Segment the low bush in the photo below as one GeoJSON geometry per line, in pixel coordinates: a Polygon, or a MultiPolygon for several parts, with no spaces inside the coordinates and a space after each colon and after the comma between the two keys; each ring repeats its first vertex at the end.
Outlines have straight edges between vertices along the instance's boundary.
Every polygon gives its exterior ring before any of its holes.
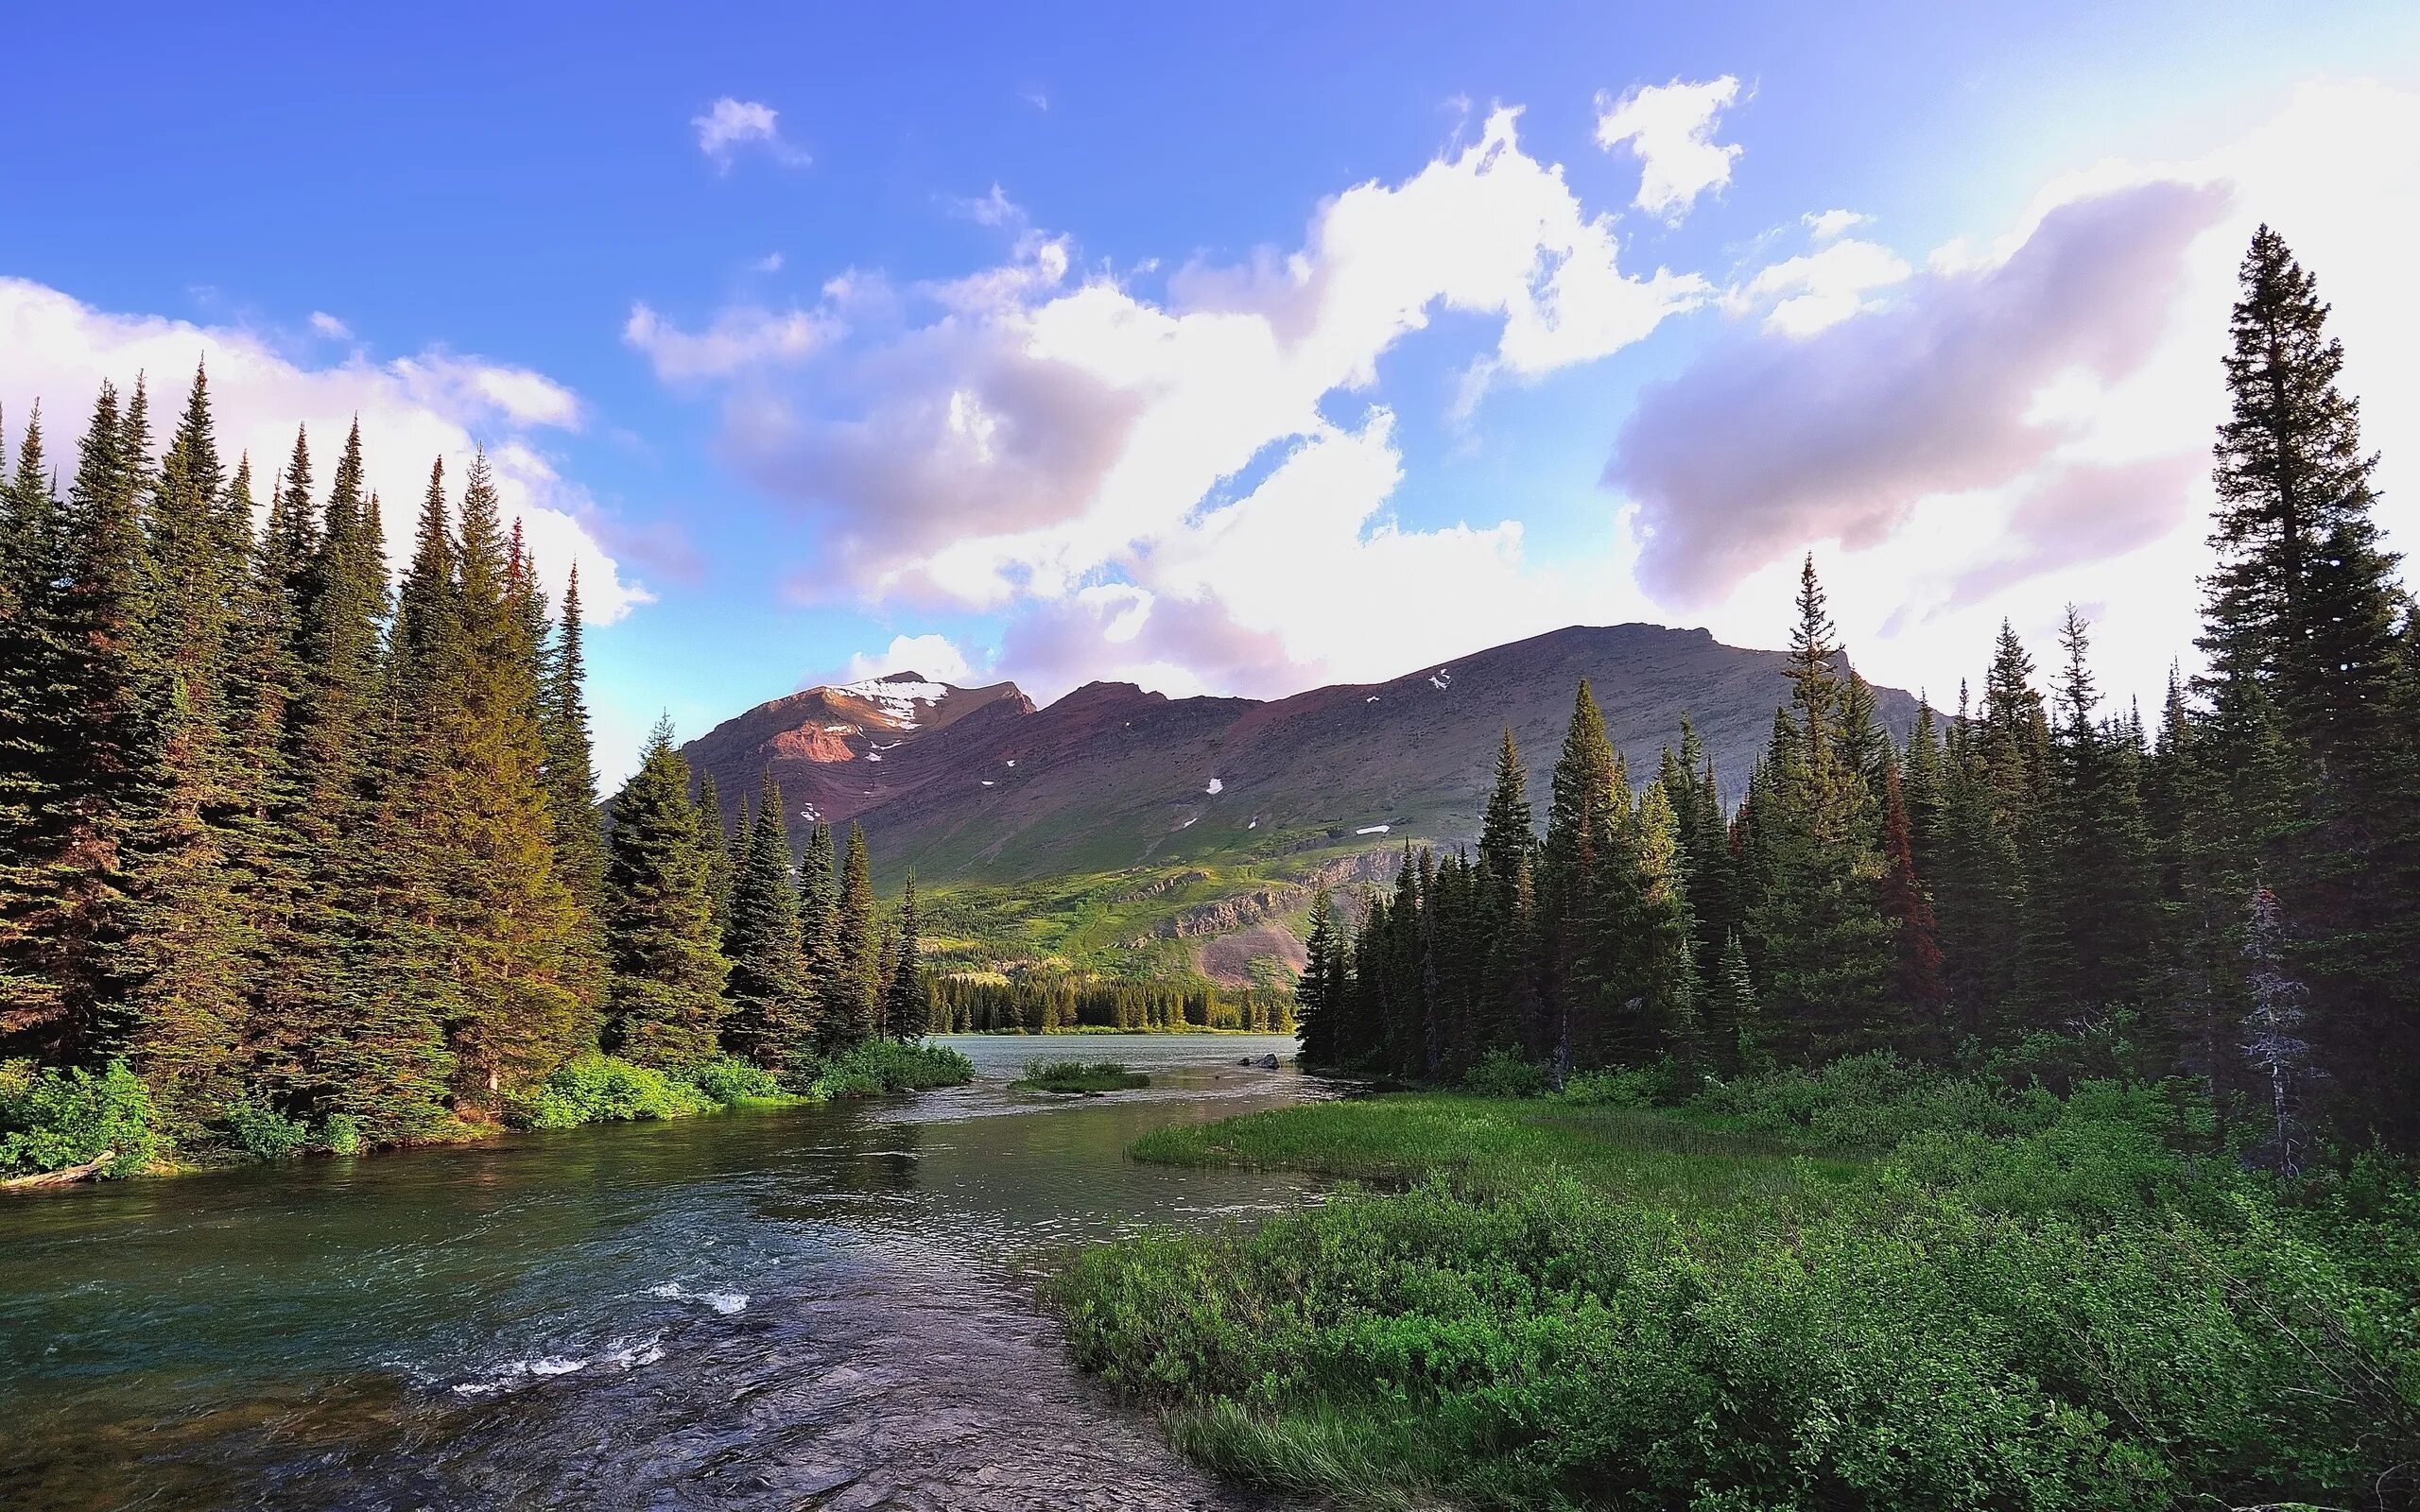
{"type": "Polygon", "coordinates": [[[28,1060],[0,1061],[0,1174],[29,1175],[62,1170],[106,1160],[98,1175],[116,1178],[136,1173],[150,1161],[158,1146],[151,1098],[141,1081],[123,1062],[112,1061],[100,1071],[38,1069],[28,1060]]]}
{"type": "Polygon", "coordinates": [[[360,1154],[365,1146],[365,1139],[359,1119],[353,1114],[339,1112],[329,1114],[323,1122],[319,1144],[334,1155],[351,1156],[360,1154]]]}
{"type": "Polygon", "coordinates": [[[963,1054],[945,1046],[878,1040],[867,1041],[829,1058],[811,1089],[811,1095],[833,1099],[871,1096],[965,1084],[974,1078],[974,1067],[963,1054]]]}
{"type": "Polygon", "coordinates": [[[747,1102],[780,1100],[786,1095],[776,1074],[752,1062],[733,1057],[722,1057],[698,1065],[685,1073],[687,1079],[701,1093],[714,1102],[726,1107],[747,1102]]]}
{"type": "Polygon", "coordinates": [[[1524,1098],[1538,1096],[1548,1089],[1548,1081],[1544,1069],[1511,1052],[1496,1049],[1486,1054],[1465,1074],[1461,1084],[1462,1090],[1475,1095],[1506,1098],[1524,1098]]]}
{"type": "Polygon", "coordinates": [[[576,1057],[555,1072],[531,1093],[511,1103],[508,1114],[518,1126],[539,1129],[567,1128],[592,1123],[677,1118],[708,1110],[715,1104],[693,1085],[656,1070],[595,1052],[576,1057]]]}
{"type": "Polygon", "coordinates": [[[271,1160],[297,1153],[310,1143],[310,1132],[306,1125],[279,1112],[263,1102],[250,1098],[229,1105],[218,1120],[226,1145],[255,1160],[271,1160]]]}

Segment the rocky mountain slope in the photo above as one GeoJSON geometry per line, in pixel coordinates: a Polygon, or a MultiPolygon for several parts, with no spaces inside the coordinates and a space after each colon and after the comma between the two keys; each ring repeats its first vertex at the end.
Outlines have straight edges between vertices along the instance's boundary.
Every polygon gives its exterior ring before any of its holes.
{"type": "MultiPolygon", "coordinates": [[[[886,886],[911,866],[924,885],[949,893],[1008,888],[1039,898],[1053,879],[1124,878],[1105,894],[1130,938],[1103,942],[1147,953],[1170,940],[1183,959],[1234,977],[1256,953],[1231,948],[1244,935],[1287,956],[1270,923],[1297,908],[1311,875],[1408,839],[1450,845],[1475,839],[1501,730],[1510,724],[1541,799],[1580,679],[1589,679],[1635,780],[1650,775],[1685,712],[1695,722],[1727,794],[1739,791],[1787,693],[1781,653],[1724,646],[1703,630],[1634,625],[1570,627],[1409,672],[1384,683],[1326,686],[1277,700],[1166,696],[1126,684],[1092,683],[1039,709],[1011,683],[960,690],[907,672],[871,682],[809,690],[750,711],[683,747],[694,768],[713,772],[727,805],[757,790],[769,767],[793,817],[861,823],[886,886]]],[[[1881,717],[1902,730],[1915,711],[1908,694],[1877,689],[1881,717]]]]}

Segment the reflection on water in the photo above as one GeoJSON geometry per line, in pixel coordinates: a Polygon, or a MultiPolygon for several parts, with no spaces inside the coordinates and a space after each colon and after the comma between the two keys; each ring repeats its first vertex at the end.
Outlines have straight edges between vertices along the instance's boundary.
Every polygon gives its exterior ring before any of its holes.
{"type": "Polygon", "coordinates": [[[1303,1185],[1284,1176],[1142,1167],[1122,1153],[1147,1128],[1318,1095],[1317,1082],[1236,1062],[1292,1048],[1281,1039],[1153,1037],[953,1040],[978,1063],[977,1085],[884,1104],[794,1108],[527,1136],[474,1147],[130,1183],[0,1204],[0,1506],[1229,1506],[1250,1504],[1203,1482],[1066,1366],[1052,1325],[1030,1306],[1027,1278],[1046,1251],[1152,1221],[1208,1221],[1302,1200],[1303,1185]],[[1153,1073],[1151,1088],[1080,1101],[1008,1091],[1028,1057],[1120,1058],[1153,1073]]]}

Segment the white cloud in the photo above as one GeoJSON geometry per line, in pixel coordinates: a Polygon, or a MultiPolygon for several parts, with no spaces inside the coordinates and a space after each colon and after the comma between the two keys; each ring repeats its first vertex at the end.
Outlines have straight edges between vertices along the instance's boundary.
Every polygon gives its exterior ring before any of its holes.
{"type": "Polygon", "coordinates": [[[0,346],[10,357],[0,369],[0,405],[13,425],[42,400],[47,444],[55,456],[69,457],[101,381],[130,386],[139,372],[147,376],[158,423],[171,422],[198,361],[207,365],[220,448],[230,460],[248,451],[253,461],[256,498],[265,505],[275,474],[290,455],[298,423],[306,426],[320,487],[353,421],[361,424],[370,486],[383,496],[390,559],[401,566],[433,457],[441,457],[457,485],[475,448],[484,440],[508,512],[521,516],[545,580],[558,593],[572,562],[579,563],[584,605],[594,624],[611,623],[651,597],[641,585],[625,579],[591,529],[595,507],[584,489],[562,476],[529,436],[532,428],[570,426],[579,421],[579,402],[567,389],[530,370],[439,351],[379,365],[357,352],[336,366],[300,365],[252,331],[101,311],[38,283],[0,277],[0,346]]]}
{"type": "Polygon", "coordinates": [[[1788,335],[1808,335],[1872,306],[1867,293],[1899,284],[1912,271],[1895,253],[1875,243],[1852,238],[1828,242],[1814,252],[1796,256],[1765,267],[1742,286],[1727,295],[1724,303],[1737,314],[1764,308],[1766,328],[1788,335]]]}
{"type": "Polygon", "coordinates": [[[809,154],[781,136],[777,111],[764,103],[725,96],[717,99],[704,112],[691,119],[700,151],[723,173],[728,173],[739,150],[752,147],[761,149],[776,162],[788,166],[805,166],[811,160],[809,154]]]}
{"type": "Polygon", "coordinates": [[[765,274],[776,273],[782,270],[785,265],[785,254],[776,249],[752,261],[748,266],[748,271],[765,274]]]}
{"type": "Polygon", "coordinates": [[[1735,77],[1725,76],[1709,81],[1634,88],[1616,98],[1601,93],[1598,99],[1597,145],[1609,151],[1626,143],[1641,163],[1642,179],[1634,202],[1641,208],[1673,222],[1679,220],[1701,195],[1726,185],[1740,146],[1712,141],[1720,113],[1738,100],[1739,83],[1735,77]]]}
{"type": "Polygon", "coordinates": [[[1833,209],[1827,211],[1808,213],[1801,218],[1816,242],[1830,241],[1859,225],[1870,223],[1872,217],[1864,214],[1844,209],[1833,209]]]}
{"type": "Polygon", "coordinates": [[[827,316],[795,309],[780,312],[754,305],[733,306],[720,311],[703,332],[685,332],[668,323],[648,305],[635,302],[622,333],[625,342],[647,355],[659,378],[675,384],[726,376],[753,366],[799,363],[835,335],[835,322],[827,316]]]}
{"type": "Polygon", "coordinates": [[[337,317],[326,312],[315,311],[308,318],[308,323],[313,332],[327,338],[340,340],[349,338],[352,334],[346,323],[337,317]]]}
{"type": "MultiPolygon", "coordinates": [[[[1728,472],[1737,490],[1690,490],[1708,546],[1649,541],[1650,582],[1675,602],[1699,604],[1717,633],[1745,644],[1775,644],[1784,629],[1798,551],[1812,541],[1858,663],[1884,680],[1953,698],[1958,679],[1979,668],[2000,618],[2009,616],[2047,665],[2062,603],[2103,603],[2094,628],[2096,663],[2112,696],[2156,697],[2171,657],[2192,659],[2210,499],[2209,445],[2226,403],[2219,370],[2238,263],[2256,223],[2273,224],[2314,275],[2346,349],[2345,387],[2360,397],[2369,443],[2383,448],[2377,517],[2396,549],[2420,543],[2420,482],[2400,436],[2420,413],[2420,315],[2400,234],[2403,208],[2420,198],[2420,94],[2363,82],[2306,85],[2286,100],[2250,99],[2207,152],[2175,161],[2110,160],[2045,186],[2003,234],[1970,236],[1932,250],[1925,271],[1884,292],[1878,304],[1804,340],[1771,335],[1709,352],[1683,380],[1705,404],[1695,419],[1736,405],[1737,424],[1687,426],[1653,449],[1669,465],[1689,450],[1720,461],[1667,473],[1702,484],[1728,472]],[[2077,220],[2126,209],[2135,232],[2069,265],[2041,255],[2056,243],[2083,251],[2077,220]],[[1713,553],[1698,592],[1677,592],[1680,561],[1713,553]],[[1990,320],[1976,291],[1994,284],[2014,300],[1990,320]],[[2189,210],[2198,198],[2208,207],[2177,222],[2157,205],[2189,210]],[[1725,545],[1754,542],[1746,557],[1723,558],[1725,545]]],[[[1651,399],[1634,425],[1643,433],[1685,414],[1651,399]]],[[[1673,518],[1660,506],[1641,507],[1643,524],[1661,531],[1673,518]]]]}
{"type": "Polygon", "coordinates": [[[821,680],[827,683],[854,683],[902,672],[916,672],[925,680],[963,686],[974,683],[981,674],[962,650],[941,633],[895,636],[884,652],[873,654],[858,653],[852,656],[838,676],[821,680]]]}
{"type": "Polygon", "coordinates": [[[1102,271],[1080,271],[1067,241],[1024,230],[1009,260],[968,276],[912,287],[847,322],[851,334],[791,375],[763,357],[726,369],[724,448],[749,475],[818,529],[817,574],[796,585],[804,597],[841,593],[1005,611],[999,665],[1041,695],[1092,677],[1122,676],[1167,690],[1282,691],[1314,669],[1380,676],[1405,656],[1457,654],[1507,621],[1539,627],[1578,602],[1523,561],[1517,524],[1409,531],[1384,514],[1401,467],[1392,414],[1368,401],[1381,359],[1445,310],[1483,319],[1483,376],[1530,377],[1603,357],[1713,295],[1696,275],[1623,270],[1609,218],[1585,209],[1556,168],[1523,152],[1510,110],[1493,113],[1477,139],[1398,182],[1353,185],[1319,207],[1297,251],[1262,250],[1239,266],[1183,267],[1155,300],[1102,271]],[[1468,609],[1421,616],[1408,646],[1401,606],[1434,595],[1468,609]]]}

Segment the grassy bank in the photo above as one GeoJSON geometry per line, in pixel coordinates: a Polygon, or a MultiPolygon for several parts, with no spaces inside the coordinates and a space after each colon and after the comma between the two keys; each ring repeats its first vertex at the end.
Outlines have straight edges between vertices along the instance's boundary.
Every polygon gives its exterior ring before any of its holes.
{"type": "Polygon", "coordinates": [[[1144,1088],[1150,1084],[1150,1077],[1115,1061],[1083,1062],[1069,1060],[1037,1060],[1027,1063],[1024,1076],[1011,1085],[1017,1089],[1066,1094],[1090,1094],[1144,1088]]]}
{"type": "Polygon", "coordinates": [[[2420,1435],[2420,1199],[2375,1169],[2288,1189],[2186,1146],[2207,1139],[2193,1108],[2157,1091],[2087,1085],[2067,1099],[1926,1080],[1875,1062],[1725,1088],[1667,1111],[1571,1099],[1409,1095],[1315,1105],[1149,1135],[1135,1150],[1145,1160],[1312,1170],[1352,1182],[1324,1205],[1245,1229],[1148,1234],[1086,1251],[1053,1283],[1081,1363],[1163,1412],[1177,1442],[1206,1464],[1260,1484],[1362,1503],[1705,1508],[1955,1508],[2410,1504],[2420,1435]]]}
{"type": "MultiPolygon", "coordinates": [[[[384,1146],[365,1142],[358,1118],[337,1111],[309,1124],[248,1102],[230,1105],[215,1122],[176,1143],[164,1131],[144,1084],[118,1062],[97,1072],[38,1070],[26,1061],[0,1063],[0,1187],[37,1188],[73,1180],[167,1175],[310,1154],[359,1155],[372,1149],[475,1142],[499,1132],[494,1125],[450,1121],[384,1146]]],[[[723,1057],[683,1068],[655,1068],[594,1052],[575,1057],[507,1101],[507,1124],[517,1129],[560,1129],[602,1123],[675,1119],[735,1108],[876,1096],[963,1084],[973,1079],[973,1064],[960,1053],[940,1045],[873,1041],[796,1069],[785,1078],[739,1058],[723,1057]]]]}

